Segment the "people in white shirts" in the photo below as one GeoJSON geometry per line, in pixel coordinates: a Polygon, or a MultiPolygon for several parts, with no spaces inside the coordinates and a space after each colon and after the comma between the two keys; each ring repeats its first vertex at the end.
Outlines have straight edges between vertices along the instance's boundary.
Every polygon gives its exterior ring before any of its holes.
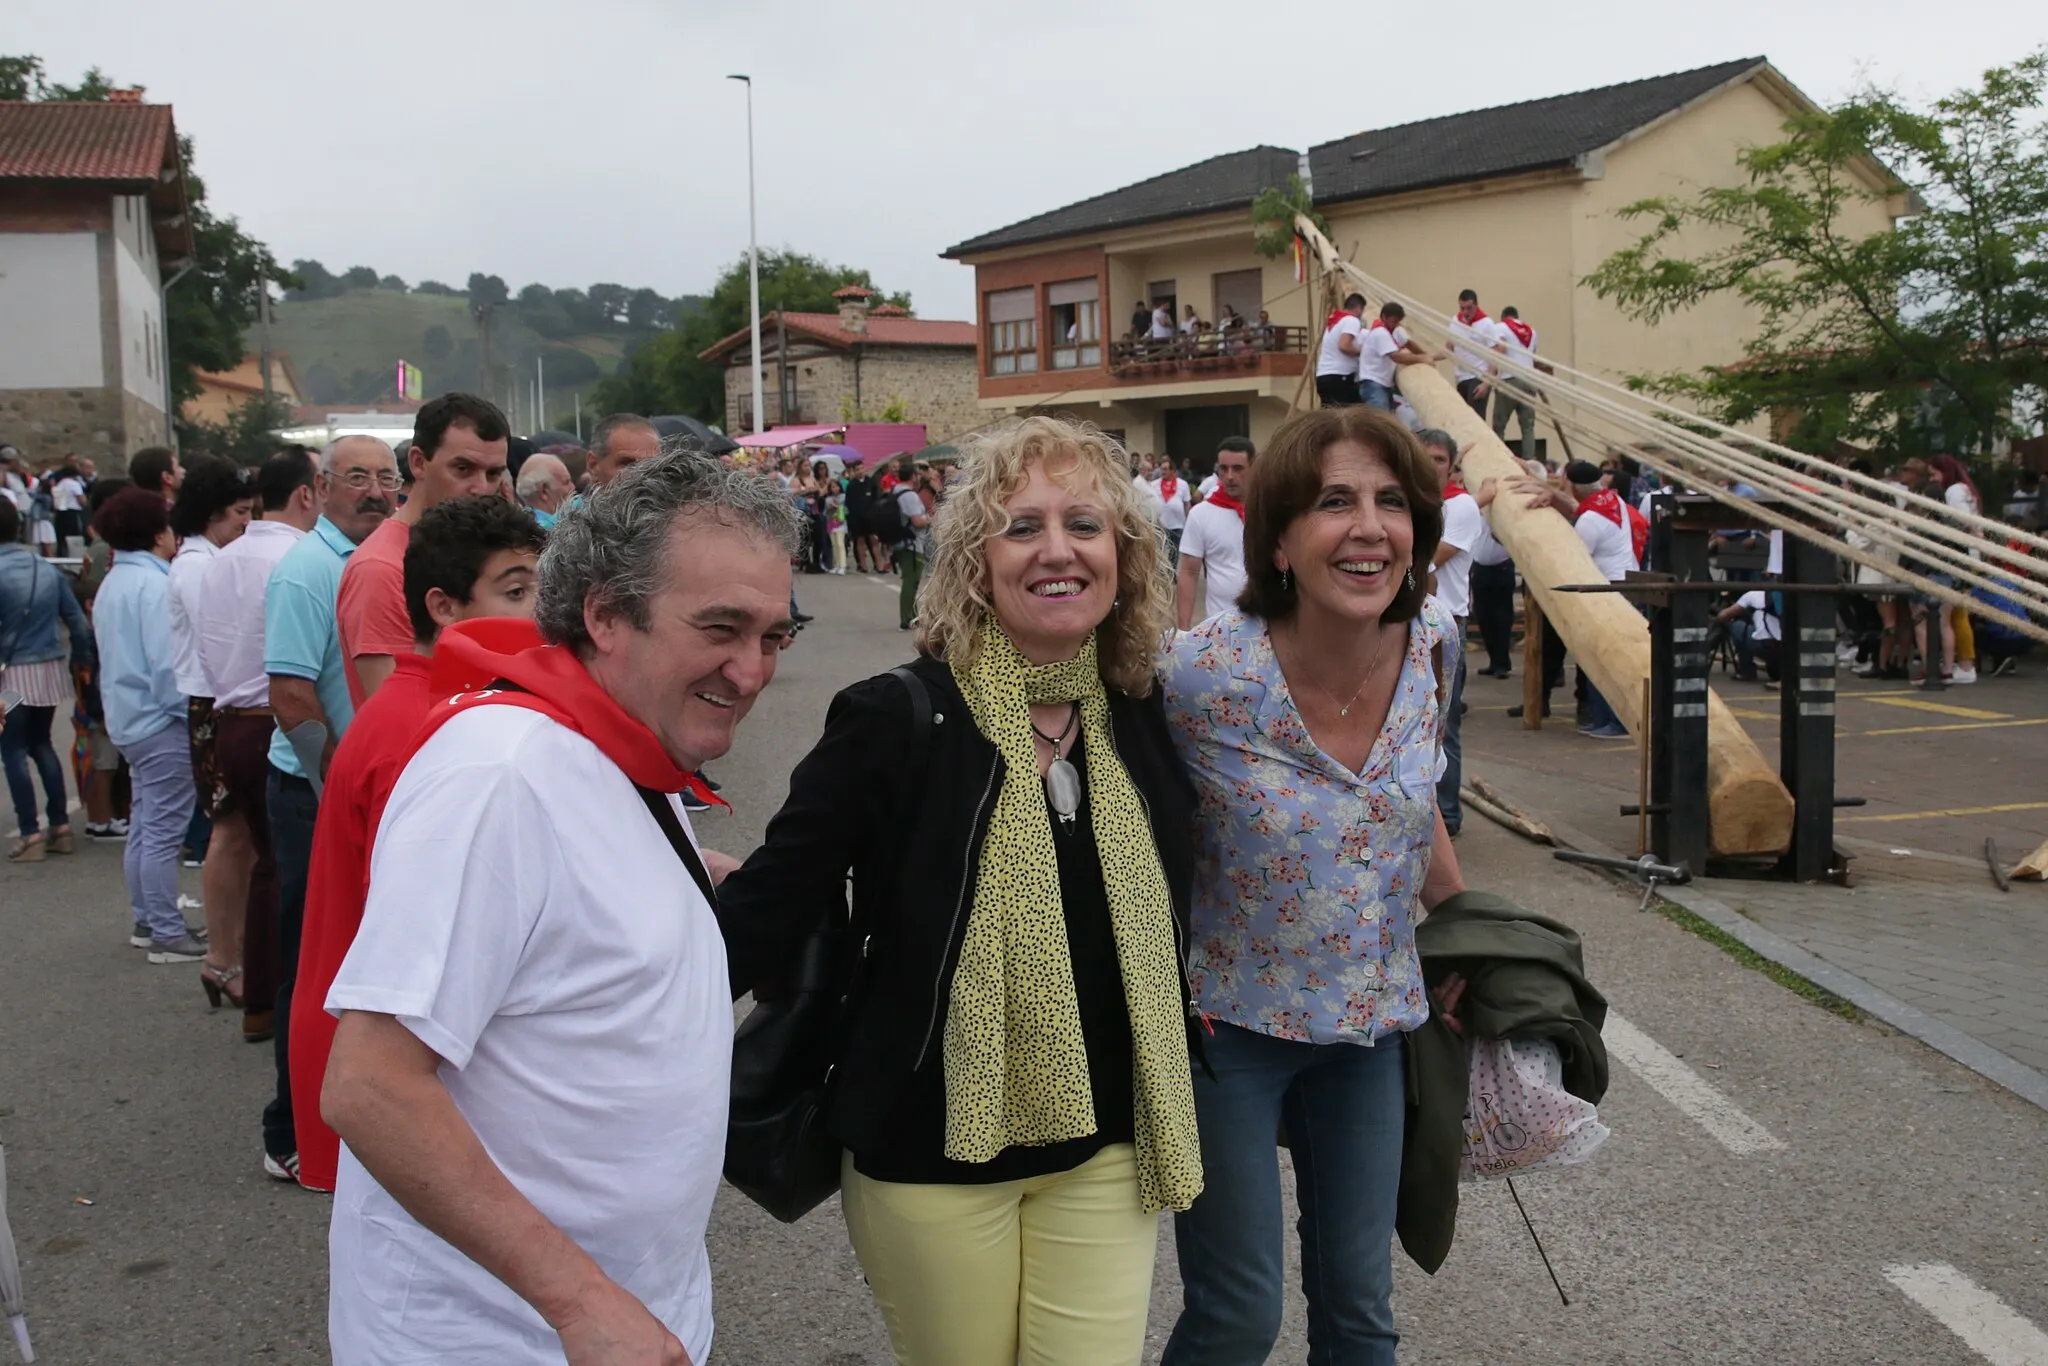
{"type": "Polygon", "coordinates": [[[1132,484],[1144,513],[1154,525],[1161,525],[1164,512],[1163,504],[1157,485],[1158,478],[1155,458],[1148,454],[1136,458],[1132,484]]]}
{"type": "MultiPolygon", "coordinates": [[[[1528,382],[1504,372],[1494,390],[1491,424],[1495,435],[1503,440],[1510,415],[1517,417],[1520,457],[1525,461],[1534,458],[1536,433],[1533,391],[1528,382]]],[[[1536,364],[1537,335],[1535,329],[1522,321],[1516,306],[1502,308],[1497,324],[1499,350],[1511,360],[1531,366],[1536,364]]]]}
{"type": "Polygon", "coordinates": [[[1456,316],[1449,329],[1455,364],[1456,390],[1483,420],[1486,416],[1486,400],[1492,389],[1496,371],[1491,356],[1505,353],[1507,332],[1481,310],[1476,291],[1466,289],[1460,292],[1456,316]]]}
{"type": "Polygon", "coordinates": [[[535,622],[467,622],[436,641],[435,672],[459,691],[431,715],[377,827],[363,922],[325,1000],[339,1018],[321,1108],[343,1141],[330,1236],[330,1345],[335,1366],[412,1361],[512,1365],[705,1362],[714,1336],[706,1232],[724,1155],[733,1024],[726,958],[710,898],[711,872],[675,799],[695,770],[720,756],[772,675],[791,630],[789,561],[801,542],[799,515],[787,497],[752,476],[678,453],[635,464],[553,531],[535,622]]]}
{"type": "Polygon", "coordinates": [[[213,693],[198,652],[198,626],[207,570],[220,551],[243,535],[250,522],[254,495],[240,467],[225,459],[198,456],[191,464],[170,514],[171,529],[180,539],[169,573],[168,602],[174,676],[187,701],[187,722],[198,812],[206,821],[194,821],[187,844],[194,857],[203,853],[202,894],[209,943],[201,975],[216,990],[239,997],[248,878],[255,856],[247,821],[236,812],[214,819],[218,769],[213,693]],[[204,849],[189,842],[204,837],[204,849]]]}
{"type": "Polygon", "coordinates": [[[1344,299],[1342,309],[1325,330],[1319,348],[1315,383],[1321,406],[1350,406],[1360,402],[1358,380],[1360,369],[1362,317],[1368,303],[1362,294],[1352,293],[1344,299]]]}
{"type": "Polygon", "coordinates": [[[1424,429],[1417,437],[1436,468],[1443,496],[1442,531],[1430,573],[1431,591],[1452,616],[1456,625],[1443,745],[1445,768],[1437,783],[1438,805],[1447,833],[1457,835],[1463,822],[1458,792],[1461,779],[1461,717],[1466,671],[1465,648],[1466,624],[1471,612],[1469,579],[1474,551],[1488,535],[1486,521],[1476,501],[1458,482],[1457,462],[1458,450],[1454,437],[1438,429],[1424,429]]]}
{"type": "Polygon", "coordinates": [[[1246,581],[1243,546],[1244,510],[1242,499],[1249,467],[1257,452],[1248,438],[1232,437],[1220,443],[1216,461],[1217,490],[1188,512],[1181,539],[1177,579],[1177,624],[1181,630],[1235,606],[1246,581]]]}
{"type": "Polygon", "coordinates": [[[1759,589],[1742,594],[1734,603],[1717,614],[1717,619],[1728,625],[1737,660],[1735,681],[1758,682],[1757,661],[1762,660],[1768,678],[1773,684],[1781,680],[1783,626],[1766,591],[1759,589]]]}
{"type": "Polygon", "coordinates": [[[1155,487],[1161,502],[1160,525],[1167,539],[1173,563],[1177,566],[1180,545],[1191,501],[1189,482],[1176,467],[1172,455],[1159,456],[1158,475],[1155,487]]]}
{"type": "Polygon", "coordinates": [[[1153,310],[1150,331],[1150,338],[1155,341],[1171,340],[1176,334],[1175,325],[1170,301],[1160,300],[1153,310]]]}
{"type": "Polygon", "coordinates": [[[1361,402],[1390,411],[1396,411],[1396,371],[1399,366],[1430,364],[1441,358],[1415,345],[1401,327],[1406,309],[1396,301],[1383,306],[1376,321],[1358,335],[1357,379],[1358,397],[1361,402]]]}

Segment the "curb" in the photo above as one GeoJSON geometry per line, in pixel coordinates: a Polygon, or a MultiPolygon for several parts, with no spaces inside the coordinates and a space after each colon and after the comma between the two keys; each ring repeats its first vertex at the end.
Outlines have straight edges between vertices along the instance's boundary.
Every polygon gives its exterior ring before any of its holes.
{"type": "MultiPolygon", "coordinates": [[[[1747,917],[1697,887],[1660,885],[1656,895],[1689,911],[1743,943],[1750,950],[1808,980],[2037,1107],[2048,1111],[2048,1076],[1815,955],[1747,917]]],[[[1569,826],[1547,821],[1561,847],[1613,857],[1620,856],[1601,842],[1569,826]]]]}

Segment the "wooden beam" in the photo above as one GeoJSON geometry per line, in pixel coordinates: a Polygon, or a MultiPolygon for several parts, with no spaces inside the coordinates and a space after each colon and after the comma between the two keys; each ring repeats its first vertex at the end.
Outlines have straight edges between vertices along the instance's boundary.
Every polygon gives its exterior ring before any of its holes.
{"type": "Polygon", "coordinates": [[[2012,869],[2010,875],[2013,879],[2035,881],[2043,880],[2048,874],[2048,840],[2044,842],[2012,869]]]}
{"type": "MultiPolygon", "coordinates": [[[[1529,509],[1524,498],[1502,495],[1487,509],[1491,529],[1513,558],[1547,618],[1629,729],[1640,734],[1642,684],[1651,671],[1648,623],[1627,598],[1614,594],[1569,594],[1552,591],[1560,585],[1600,582],[1603,577],[1569,522],[1551,508],[1529,509]]],[[[1794,809],[1788,790],[1717,695],[1708,694],[1710,839],[1713,851],[1726,855],[1779,854],[1790,846],[1794,809]]],[[[1489,477],[1505,481],[1523,472],[1518,461],[1434,366],[1405,364],[1396,371],[1400,392],[1431,426],[1447,431],[1458,442],[1466,487],[1476,489],[1489,477]]]]}

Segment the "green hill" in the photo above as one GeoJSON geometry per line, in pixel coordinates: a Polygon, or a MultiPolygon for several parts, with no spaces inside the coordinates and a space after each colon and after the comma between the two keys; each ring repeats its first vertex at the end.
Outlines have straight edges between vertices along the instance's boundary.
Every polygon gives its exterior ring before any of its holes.
{"type": "MultiPolygon", "coordinates": [[[[571,407],[575,396],[615,370],[629,349],[661,329],[616,324],[603,330],[544,336],[525,321],[517,300],[498,306],[493,321],[491,383],[479,376],[479,336],[465,297],[374,287],[345,289],[328,297],[286,300],[273,306],[272,347],[288,356],[308,401],[315,404],[366,404],[395,398],[395,366],[402,359],[421,367],[427,394],[456,389],[482,391],[523,416],[538,357],[545,361],[548,411],[556,415],[571,407]]],[[[562,331],[556,318],[542,318],[556,332],[562,331]]],[[[677,302],[687,310],[695,300],[677,302]]]]}

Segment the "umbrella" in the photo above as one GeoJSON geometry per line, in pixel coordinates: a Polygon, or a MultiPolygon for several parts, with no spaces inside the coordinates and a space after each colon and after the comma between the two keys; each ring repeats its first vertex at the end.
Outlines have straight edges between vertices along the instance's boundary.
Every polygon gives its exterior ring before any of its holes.
{"type": "Polygon", "coordinates": [[[807,463],[825,462],[834,478],[843,475],[846,467],[863,465],[865,458],[856,448],[842,444],[825,444],[813,448],[806,458],[807,463]]]}
{"type": "Polygon", "coordinates": [[[18,1256],[14,1240],[6,1218],[5,1197],[6,1186],[4,1148],[0,1148],[0,1312],[7,1316],[16,1342],[24,1362],[33,1363],[35,1358],[28,1334],[18,1256]]]}
{"type": "Polygon", "coordinates": [[[684,415],[660,415],[649,419],[662,438],[685,437],[694,442],[696,448],[715,456],[739,450],[739,444],[721,433],[715,431],[700,420],[684,415]]]}

